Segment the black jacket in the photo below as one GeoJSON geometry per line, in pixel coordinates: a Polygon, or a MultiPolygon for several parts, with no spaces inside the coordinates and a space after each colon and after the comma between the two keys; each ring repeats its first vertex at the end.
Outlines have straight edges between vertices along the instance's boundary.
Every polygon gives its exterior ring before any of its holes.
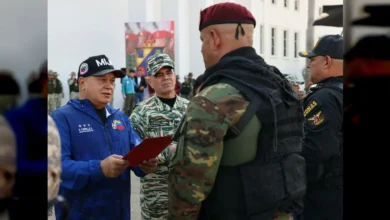
{"type": "Polygon", "coordinates": [[[146,87],[147,87],[146,80],[144,76],[141,76],[141,80],[139,85],[138,82],[138,76],[133,77],[135,78],[135,83],[136,81],[137,86],[135,90],[135,92],[143,92],[146,87]],[[145,87],[141,90],[140,89],[141,86],[145,87]]]}

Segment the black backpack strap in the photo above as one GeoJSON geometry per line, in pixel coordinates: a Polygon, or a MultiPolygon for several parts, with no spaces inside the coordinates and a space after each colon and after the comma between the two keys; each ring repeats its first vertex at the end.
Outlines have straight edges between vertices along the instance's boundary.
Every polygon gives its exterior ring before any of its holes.
{"type": "Polygon", "coordinates": [[[245,112],[237,123],[236,125],[230,127],[226,134],[224,139],[225,141],[229,139],[234,138],[240,135],[240,134],[256,113],[258,110],[260,106],[260,100],[256,93],[249,88],[241,86],[238,84],[234,82],[228,81],[227,83],[224,79],[223,83],[225,83],[229,84],[234,87],[242,93],[246,100],[250,101],[246,111],[245,112]]]}

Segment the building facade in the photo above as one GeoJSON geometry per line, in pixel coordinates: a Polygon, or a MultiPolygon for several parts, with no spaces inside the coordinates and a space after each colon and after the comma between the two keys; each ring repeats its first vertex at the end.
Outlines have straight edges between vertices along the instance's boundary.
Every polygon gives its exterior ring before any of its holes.
{"type": "MultiPolygon", "coordinates": [[[[233,0],[229,1],[241,4],[250,10],[256,19],[257,23],[254,34],[254,47],[259,54],[264,58],[266,62],[277,67],[284,73],[296,74],[300,78],[302,70],[305,66],[305,60],[298,56],[298,52],[305,49],[307,22],[307,0],[233,0]]],[[[129,0],[129,22],[162,21],[175,20],[175,59],[176,71],[182,78],[190,72],[194,73],[195,77],[203,73],[205,69],[201,52],[201,47],[200,34],[198,28],[201,10],[213,4],[228,1],[212,0],[147,0],[143,1],[129,0]]]]}

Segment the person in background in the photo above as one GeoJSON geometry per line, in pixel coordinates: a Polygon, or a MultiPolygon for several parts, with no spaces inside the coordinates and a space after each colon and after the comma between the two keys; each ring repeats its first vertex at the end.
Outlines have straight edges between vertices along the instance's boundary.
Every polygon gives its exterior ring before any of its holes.
{"type": "Polygon", "coordinates": [[[122,95],[125,101],[124,106],[124,110],[125,114],[129,117],[134,107],[135,91],[136,87],[136,83],[134,79],[135,73],[136,72],[132,69],[126,69],[126,75],[122,80],[122,95]]]}
{"type": "Polygon", "coordinates": [[[307,67],[310,72],[310,81],[314,84],[310,87],[310,91],[304,100],[304,112],[305,122],[304,127],[305,135],[303,141],[302,155],[305,157],[306,163],[307,189],[304,202],[304,210],[302,215],[304,220],[311,219],[325,220],[326,219],[339,220],[343,219],[343,117],[344,113],[343,96],[343,47],[344,41],[342,35],[326,35],[321,37],[312,50],[299,52],[299,56],[304,57],[310,60],[307,67]]]}
{"type": "MultiPolygon", "coordinates": [[[[14,219],[23,219],[24,213],[19,210],[28,210],[31,206],[31,204],[36,202],[44,204],[47,203],[47,197],[41,197],[47,194],[47,189],[47,110],[48,84],[47,61],[40,66],[40,76],[34,84],[39,84],[40,88],[41,96],[37,96],[29,99],[22,105],[14,109],[7,111],[4,116],[12,129],[15,135],[17,142],[17,169],[14,189],[12,210],[10,212],[14,219]]],[[[35,210],[30,216],[40,218],[47,215],[47,208],[40,210],[35,210]]]]}
{"type": "Polygon", "coordinates": [[[180,79],[180,75],[178,74],[176,74],[176,78],[175,91],[176,95],[180,95],[180,90],[181,86],[180,79]]]}
{"type": "Polygon", "coordinates": [[[298,96],[298,94],[300,89],[300,85],[303,85],[304,83],[304,82],[299,80],[297,76],[292,74],[285,74],[286,79],[288,80],[294,91],[298,96]]]}
{"type": "Polygon", "coordinates": [[[73,72],[71,73],[71,77],[72,78],[68,79],[69,91],[70,92],[69,95],[70,99],[77,99],[79,95],[79,88],[77,83],[76,74],[77,73],[73,72]]]}
{"type": "Polygon", "coordinates": [[[203,74],[202,74],[198,76],[195,81],[193,88],[193,92],[194,96],[197,94],[198,94],[200,86],[201,86],[202,82],[202,78],[203,74]]]}
{"type": "MultiPolygon", "coordinates": [[[[138,104],[134,110],[130,117],[134,129],[141,138],[150,138],[173,135],[179,124],[185,112],[189,101],[177,95],[174,90],[176,78],[174,71],[174,66],[173,62],[168,54],[156,54],[149,58],[147,62],[147,70],[150,77],[149,81],[150,85],[155,89],[156,95],[138,104]]],[[[171,159],[175,153],[176,145],[173,143],[158,155],[158,167],[153,173],[141,178],[141,189],[140,193],[141,199],[141,212],[142,220],[153,220],[166,219],[168,210],[167,204],[168,196],[167,180],[168,172],[168,168],[171,159]]]]}
{"type": "Polygon", "coordinates": [[[13,76],[14,74],[11,72],[7,70],[0,70],[0,114],[4,114],[5,112],[9,110],[17,107],[18,100],[20,96],[20,90],[19,86],[17,82],[13,76]]]}
{"type": "Polygon", "coordinates": [[[302,100],[306,97],[306,92],[304,90],[300,90],[298,93],[298,97],[302,100]]]}
{"type": "Polygon", "coordinates": [[[135,106],[138,103],[143,101],[144,99],[144,90],[147,86],[145,78],[143,75],[143,73],[142,69],[139,68],[137,72],[137,76],[135,76],[136,87],[135,92],[136,92],[135,97],[135,106]]]}
{"type": "Polygon", "coordinates": [[[185,99],[189,100],[190,98],[192,87],[191,83],[188,81],[188,77],[186,76],[185,75],[184,80],[185,80],[181,85],[180,93],[181,97],[185,98],[185,99]]]}

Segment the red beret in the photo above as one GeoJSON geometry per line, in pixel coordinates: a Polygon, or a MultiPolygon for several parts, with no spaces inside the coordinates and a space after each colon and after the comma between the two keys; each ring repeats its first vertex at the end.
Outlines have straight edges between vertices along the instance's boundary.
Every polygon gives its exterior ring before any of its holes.
{"type": "Polygon", "coordinates": [[[199,31],[203,29],[208,26],[217,24],[238,23],[253,24],[255,27],[256,21],[252,13],[243,6],[242,5],[230,2],[224,2],[226,3],[221,3],[213,5],[205,9],[200,12],[200,16],[199,31]]]}

